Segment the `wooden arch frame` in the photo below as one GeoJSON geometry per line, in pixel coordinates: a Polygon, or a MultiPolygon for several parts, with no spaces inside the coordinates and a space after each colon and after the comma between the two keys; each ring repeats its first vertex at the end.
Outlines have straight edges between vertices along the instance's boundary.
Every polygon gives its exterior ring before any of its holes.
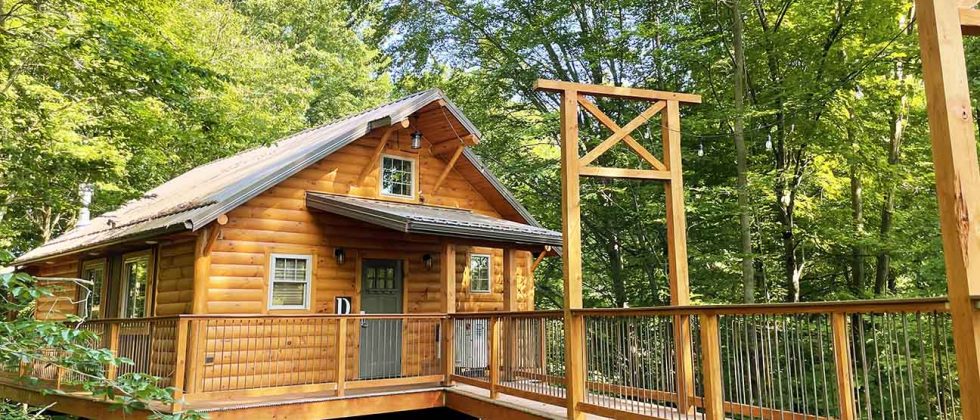
{"type": "MultiPolygon", "coordinates": [[[[584,414],[578,407],[585,397],[584,323],[581,317],[573,316],[571,310],[582,308],[582,285],[580,176],[657,180],[665,183],[668,257],[668,273],[672,306],[689,305],[686,227],[684,205],[680,134],[680,103],[701,103],[699,95],[538,79],[533,89],[561,94],[560,106],[562,215],[563,245],[564,308],[567,412],[569,419],[584,419],[584,414]],[[653,103],[622,128],[598,108],[588,97],[612,97],[653,103]],[[579,138],[578,111],[580,106],[614,133],[580,158],[578,150],[579,138]],[[622,141],[653,169],[648,170],[591,166],[595,159],[622,141]],[[658,159],[629,134],[658,113],[662,116],[663,161],[658,159]]],[[[690,402],[694,394],[694,379],[690,316],[676,316],[674,323],[674,335],[678,348],[676,355],[679,412],[694,414],[694,407],[690,402]]]]}

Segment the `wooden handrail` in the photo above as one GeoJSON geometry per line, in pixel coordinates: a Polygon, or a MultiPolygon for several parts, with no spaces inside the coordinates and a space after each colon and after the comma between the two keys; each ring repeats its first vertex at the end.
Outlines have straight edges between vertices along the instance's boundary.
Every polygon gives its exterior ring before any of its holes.
{"type": "Polygon", "coordinates": [[[926,298],[879,300],[790,303],[725,305],[700,305],[630,308],[602,308],[573,310],[574,313],[587,316],[620,316],[667,315],[747,315],[845,313],[925,312],[949,312],[947,298],[941,298],[926,298]]]}
{"type": "Polygon", "coordinates": [[[202,320],[217,319],[245,319],[249,320],[262,319],[441,319],[448,318],[449,315],[442,313],[408,313],[404,314],[351,314],[347,315],[329,314],[185,314],[175,316],[180,319],[198,319],[202,320]]]}
{"type": "MultiPolygon", "coordinates": [[[[812,302],[788,303],[668,306],[658,307],[614,308],[589,308],[571,310],[577,314],[591,316],[687,315],[798,314],[825,313],[872,313],[895,312],[949,312],[948,299],[944,297],[923,298],[812,302]]],[[[563,315],[561,310],[540,310],[538,311],[497,311],[454,313],[356,314],[343,315],[333,314],[185,314],[136,318],[112,318],[85,320],[85,324],[130,322],[181,319],[281,319],[317,318],[334,319],[338,318],[393,319],[424,318],[440,319],[451,318],[455,319],[470,318],[509,317],[559,318],[563,315]]],[[[980,295],[972,299],[976,304],[980,306],[980,295]]]]}
{"type": "Polygon", "coordinates": [[[525,318],[561,318],[563,314],[561,310],[543,310],[539,311],[496,311],[478,312],[454,313],[448,316],[452,318],[462,319],[467,318],[487,318],[496,317],[525,318]]]}

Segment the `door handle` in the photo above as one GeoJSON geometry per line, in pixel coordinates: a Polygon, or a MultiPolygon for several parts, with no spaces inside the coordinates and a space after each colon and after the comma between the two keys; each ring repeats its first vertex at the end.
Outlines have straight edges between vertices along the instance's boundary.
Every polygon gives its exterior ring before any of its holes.
{"type": "Polygon", "coordinates": [[[367,320],[363,320],[362,318],[360,325],[361,328],[364,329],[368,328],[368,325],[367,320]]]}

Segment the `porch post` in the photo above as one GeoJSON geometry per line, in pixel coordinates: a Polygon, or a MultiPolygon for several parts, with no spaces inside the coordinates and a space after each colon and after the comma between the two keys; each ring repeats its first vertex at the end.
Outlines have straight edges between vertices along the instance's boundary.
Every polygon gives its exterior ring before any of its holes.
{"type": "Polygon", "coordinates": [[[561,95],[560,115],[561,133],[561,187],[563,250],[564,302],[563,308],[565,336],[566,382],[567,419],[580,420],[586,417],[577,405],[585,398],[585,378],[584,329],[581,319],[571,311],[583,307],[581,241],[581,222],[579,164],[578,149],[579,145],[578,108],[578,92],[574,90],[564,90],[561,95]]]}
{"type": "Polygon", "coordinates": [[[454,348],[454,321],[451,315],[456,312],[456,249],[455,244],[448,242],[442,242],[442,247],[440,255],[441,280],[442,292],[440,302],[440,310],[448,316],[443,320],[441,328],[441,348],[443,367],[445,378],[443,382],[446,386],[452,385],[452,377],[455,365],[454,348]]]}
{"type": "MultiPolygon", "coordinates": [[[[517,319],[512,317],[502,317],[502,330],[503,360],[502,367],[504,376],[503,380],[508,381],[512,380],[516,368],[515,363],[519,360],[517,347],[518,325],[517,319]]],[[[515,249],[503,249],[503,311],[508,312],[518,311],[518,290],[516,276],[515,249]]]]}
{"type": "Polygon", "coordinates": [[[962,400],[963,418],[980,418],[980,383],[980,312],[974,307],[973,296],[980,295],[980,189],[980,169],[978,165],[977,147],[960,18],[964,14],[976,16],[977,12],[969,2],[953,0],[916,0],[917,19],[936,183],[940,221],[955,349],[962,400]]]}
{"type": "MultiPolygon", "coordinates": [[[[666,105],[662,118],[663,157],[671,178],[665,185],[666,207],[666,225],[668,256],[668,276],[670,291],[671,306],[684,306],[690,304],[689,292],[688,261],[681,149],[679,101],[666,101],[666,105]]],[[[691,401],[695,391],[693,353],[691,346],[692,331],[690,315],[679,315],[674,317],[674,337],[676,350],[676,378],[678,411],[685,414],[694,414],[695,408],[691,401]]]]}
{"type": "Polygon", "coordinates": [[[442,292],[440,303],[440,311],[448,314],[456,312],[456,247],[454,243],[448,242],[443,242],[442,245],[440,262],[441,272],[441,284],[442,292]]]}

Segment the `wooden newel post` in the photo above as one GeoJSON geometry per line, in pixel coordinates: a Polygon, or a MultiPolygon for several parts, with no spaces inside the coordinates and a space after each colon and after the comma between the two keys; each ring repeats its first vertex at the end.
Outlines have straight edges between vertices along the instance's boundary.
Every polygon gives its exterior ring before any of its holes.
{"type": "MultiPolygon", "coordinates": [[[[189,326],[190,320],[179,318],[176,323],[175,332],[175,358],[175,368],[172,385],[174,389],[174,399],[179,400],[183,397],[185,388],[187,358],[189,326]]],[[[180,410],[180,402],[174,404],[174,410],[180,410]]]]}
{"type": "MultiPolygon", "coordinates": [[[[108,349],[114,356],[118,356],[119,347],[120,329],[119,323],[113,322],[108,325],[108,334],[109,340],[108,345],[108,349]]],[[[117,375],[117,366],[113,364],[108,367],[108,370],[106,376],[108,380],[115,380],[117,375]]]]}
{"type": "Polygon", "coordinates": [[[338,318],[336,346],[337,344],[336,377],[336,383],[337,387],[336,396],[344,396],[347,372],[346,373],[347,357],[347,326],[348,322],[347,318],[342,316],[338,318]]]}
{"type": "Polygon", "coordinates": [[[201,337],[206,335],[206,329],[203,324],[207,321],[200,319],[188,319],[188,333],[186,355],[184,382],[185,394],[193,394],[198,392],[200,373],[199,369],[203,369],[203,353],[205,350],[206,340],[201,337]]]}
{"type": "Polygon", "coordinates": [[[847,325],[847,316],[843,313],[832,313],[831,320],[838,390],[839,411],[839,420],[850,420],[856,418],[855,413],[855,405],[852,380],[851,363],[851,359],[847,325]]]}
{"type": "Polygon", "coordinates": [[[717,315],[703,315],[700,320],[700,327],[701,347],[704,389],[704,420],[724,420],[724,400],[722,380],[719,328],[719,320],[717,315]]]}
{"type": "Polygon", "coordinates": [[[490,392],[490,398],[495,399],[499,396],[497,388],[500,380],[500,317],[491,317],[489,321],[488,342],[488,348],[490,392]]]}
{"type": "Polygon", "coordinates": [[[443,383],[444,386],[450,386],[453,384],[452,377],[455,369],[454,322],[450,315],[442,321],[441,328],[441,346],[443,369],[445,376],[443,383]]]}

